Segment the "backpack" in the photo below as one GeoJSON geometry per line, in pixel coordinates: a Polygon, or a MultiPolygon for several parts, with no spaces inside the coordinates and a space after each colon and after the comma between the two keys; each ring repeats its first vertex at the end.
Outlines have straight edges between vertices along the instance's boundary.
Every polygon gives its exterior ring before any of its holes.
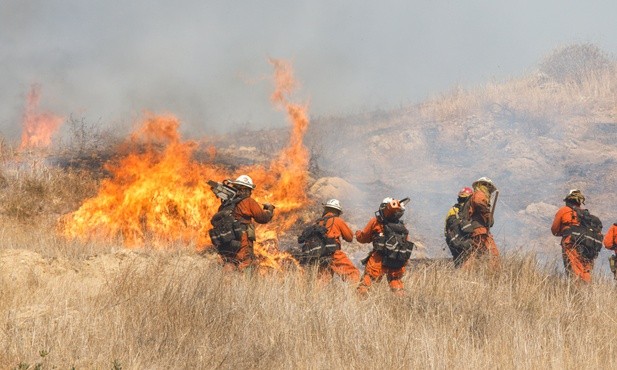
{"type": "Polygon", "coordinates": [[[382,225],[384,232],[373,238],[373,247],[382,257],[382,265],[391,268],[400,268],[405,266],[410,257],[415,244],[407,240],[409,232],[405,226],[401,221],[393,222],[388,222],[378,217],[378,220],[382,225]]]}
{"type": "Polygon", "coordinates": [[[210,221],[213,227],[209,232],[210,237],[213,244],[221,254],[234,256],[240,249],[242,232],[243,233],[248,227],[233,217],[233,212],[236,206],[243,198],[237,198],[231,200],[225,201],[219,208],[218,212],[212,217],[210,221]]]}
{"type": "Polygon", "coordinates": [[[469,205],[465,210],[465,205],[469,203],[469,198],[461,205],[458,204],[454,205],[458,210],[456,214],[451,216],[446,220],[446,224],[444,232],[446,239],[446,243],[452,254],[455,265],[458,266],[461,262],[466,252],[470,250],[472,246],[469,234],[472,230],[469,218],[469,205]],[[464,230],[463,224],[468,226],[464,230]]]}
{"type": "Polygon", "coordinates": [[[455,263],[467,252],[471,250],[472,247],[470,235],[474,229],[480,226],[477,221],[472,221],[470,215],[471,201],[471,197],[468,197],[460,208],[455,218],[450,225],[449,231],[446,235],[446,241],[453,254],[455,263]]]}
{"type": "Polygon", "coordinates": [[[328,230],[325,225],[328,222],[326,221],[336,216],[321,217],[313,224],[305,228],[297,239],[299,244],[301,244],[301,253],[299,257],[299,262],[302,264],[307,264],[321,260],[327,259],[333,255],[335,251],[339,249],[339,246],[335,239],[327,237],[328,230]],[[319,223],[323,221],[323,226],[319,223]]]}
{"type": "Polygon", "coordinates": [[[571,226],[564,234],[564,236],[570,235],[573,242],[577,250],[583,258],[589,261],[593,261],[598,256],[603,244],[602,223],[598,217],[589,213],[588,209],[581,209],[577,207],[569,207],[575,212],[580,224],[571,226]]]}

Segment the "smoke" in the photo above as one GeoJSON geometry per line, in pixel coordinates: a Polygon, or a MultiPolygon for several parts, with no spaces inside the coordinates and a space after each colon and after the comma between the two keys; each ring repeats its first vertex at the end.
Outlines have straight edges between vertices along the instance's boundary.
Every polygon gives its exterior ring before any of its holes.
{"type": "Polygon", "coordinates": [[[462,3],[451,1],[421,2],[395,1],[383,4],[346,1],[334,3],[325,1],[293,2],[279,0],[269,3],[214,1],[188,1],[181,4],[142,1],[93,3],[80,1],[4,0],[0,14],[0,126],[6,136],[19,136],[19,122],[28,88],[33,83],[41,84],[45,98],[41,107],[61,115],[77,114],[108,125],[132,123],[144,110],[175,113],[192,134],[200,135],[247,126],[254,128],[284,126],[285,122],[269,105],[268,57],[292,58],[304,91],[310,95],[312,111],[316,116],[353,113],[417,102],[454,84],[475,84],[493,77],[501,78],[522,72],[555,46],[575,41],[592,41],[609,52],[617,52],[617,40],[613,37],[614,23],[610,16],[616,13],[617,4],[606,0],[595,3],[551,1],[498,2],[478,1],[462,3]]]}

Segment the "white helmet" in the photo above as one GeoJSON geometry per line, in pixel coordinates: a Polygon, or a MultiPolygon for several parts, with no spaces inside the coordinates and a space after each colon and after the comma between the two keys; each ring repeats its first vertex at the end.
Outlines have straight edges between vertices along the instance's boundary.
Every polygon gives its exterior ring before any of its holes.
{"type": "Polygon", "coordinates": [[[251,189],[255,189],[255,186],[253,182],[252,178],[247,175],[241,175],[233,181],[231,181],[232,184],[246,187],[251,189]]]}
{"type": "Polygon", "coordinates": [[[496,188],[493,182],[490,178],[486,177],[482,177],[472,183],[472,187],[474,187],[475,188],[478,183],[484,183],[488,185],[494,189],[496,189],[496,188]]]}
{"type": "Polygon", "coordinates": [[[335,199],[330,199],[325,203],[321,204],[325,207],[334,209],[340,211],[341,213],[343,212],[339,200],[335,199]]]}
{"type": "Polygon", "coordinates": [[[391,197],[387,197],[382,200],[382,204],[387,204],[393,201],[393,198],[391,197]]]}

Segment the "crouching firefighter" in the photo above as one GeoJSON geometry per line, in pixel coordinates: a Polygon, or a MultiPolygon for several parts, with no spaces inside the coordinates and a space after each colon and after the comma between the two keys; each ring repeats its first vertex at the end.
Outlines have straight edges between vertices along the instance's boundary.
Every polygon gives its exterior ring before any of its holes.
{"type": "Polygon", "coordinates": [[[616,253],[609,257],[609,265],[612,273],[617,281],[617,223],[614,223],[609,229],[607,233],[604,238],[603,243],[606,248],[615,252],[616,253]]]}
{"type": "Polygon", "coordinates": [[[222,183],[209,182],[214,192],[221,199],[222,203],[217,213],[212,217],[211,222],[213,228],[209,230],[211,240],[223,262],[225,270],[237,270],[241,271],[254,264],[255,257],[253,251],[253,244],[255,240],[255,229],[252,220],[261,224],[267,223],[273,218],[274,206],[269,204],[260,205],[250,196],[255,186],[252,179],[246,175],[242,175],[233,181],[226,180],[222,183]]]}
{"type": "Polygon", "coordinates": [[[402,280],[405,270],[405,266],[411,255],[414,245],[409,238],[409,233],[403,222],[399,219],[404,215],[405,205],[409,200],[408,198],[399,201],[389,197],[384,199],[375,215],[367,224],[363,230],[358,230],[355,235],[358,242],[363,243],[372,243],[373,247],[368,256],[361,262],[366,266],[358,288],[359,295],[366,295],[373,282],[379,282],[385,275],[392,291],[399,295],[404,295],[404,285],[402,280]]]}
{"type": "Polygon", "coordinates": [[[353,233],[347,224],[340,216],[343,212],[340,203],[337,199],[330,199],[324,205],[323,215],[313,225],[307,226],[298,238],[298,242],[302,245],[302,252],[298,259],[302,265],[317,266],[320,279],[324,282],[330,281],[335,273],[340,276],[343,280],[354,283],[358,283],[360,279],[360,272],[348,257],[341,249],[341,238],[348,242],[353,242],[353,233]]]}
{"type": "Polygon", "coordinates": [[[488,258],[491,267],[496,269],[499,265],[499,252],[496,245],[490,230],[494,223],[494,213],[498,195],[499,193],[492,180],[486,177],[481,177],[472,184],[473,189],[473,193],[462,209],[462,216],[464,220],[461,228],[464,232],[469,233],[471,245],[470,249],[459,256],[461,260],[461,267],[468,268],[475,264],[478,260],[488,258]],[[491,205],[491,198],[494,193],[494,198],[491,205]]]}
{"type": "Polygon", "coordinates": [[[551,231],[553,235],[561,237],[562,256],[566,273],[569,277],[573,275],[585,282],[592,282],[591,273],[593,269],[594,261],[597,257],[602,245],[602,222],[595,216],[590,214],[588,210],[581,208],[585,202],[585,198],[579,189],[572,189],[564,199],[565,205],[557,211],[551,227],[551,231]]]}
{"type": "Polygon", "coordinates": [[[461,228],[464,219],[463,214],[467,211],[469,206],[463,211],[465,204],[469,204],[468,201],[473,193],[473,190],[469,187],[463,187],[458,194],[457,203],[452,206],[446,215],[444,231],[444,235],[446,239],[446,243],[453,257],[453,261],[456,268],[460,267],[465,253],[469,252],[471,245],[471,240],[467,234],[461,228]]]}

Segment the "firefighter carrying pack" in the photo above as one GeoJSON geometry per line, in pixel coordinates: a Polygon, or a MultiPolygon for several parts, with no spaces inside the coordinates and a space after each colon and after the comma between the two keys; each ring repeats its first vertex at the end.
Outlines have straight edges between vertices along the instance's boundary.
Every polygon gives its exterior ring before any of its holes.
{"type": "Polygon", "coordinates": [[[383,232],[373,238],[373,247],[382,257],[382,265],[391,268],[400,268],[405,266],[410,257],[415,244],[408,240],[408,231],[404,224],[400,221],[392,222],[378,218],[383,228],[383,232]]]}
{"type": "Polygon", "coordinates": [[[461,263],[466,252],[472,249],[470,234],[472,230],[469,218],[469,206],[467,206],[465,210],[463,210],[464,206],[470,202],[469,198],[462,204],[453,205],[457,210],[455,214],[449,217],[446,221],[444,233],[447,245],[452,254],[455,265],[457,266],[461,263]],[[462,229],[462,225],[469,225],[466,229],[462,229]]]}
{"type": "Polygon", "coordinates": [[[213,244],[221,254],[228,255],[234,255],[240,250],[242,233],[247,231],[247,226],[234,218],[233,216],[233,212],[236,206],[243,198],[236,198],[236,199],[225,201],[220,207],[217,213],[212,217],[211,222],[213,228],[208,231],[213,244]]]}
{"type": "Polygon", "coordinates": [[[233,256],[240,250],[242,233],[248,231],[248,226],[233,218],[233,212],[238,203],[246,198],[237,195],[237,191],[229,184],[229,180],[226,180],[221,183],[209,180],[208,183],[215,194],[222,202],[216,214],[212,217],[210,221],[213,228],[208,231],[212,242],[219,253],[226,255],[233,256]]]}
{"type": "Polygon", "coordinates": [[[321,217],[313,224],[306,227],[298,238],[298,243],[301,244],[301,253],[299,256],[299,262],[302,264],[310,264],[318,261],[326,263],[335,251],[339,249],[339,245],[335,239],[326,237],[329,230],[326,227],[327,221],[335,216],[321,217]]]}
{"type": "Polygon", "coordinates": [[[581,209],[577,207],[569,207],[576,213],[576,217],[579,221],[580,225],[572,225],[564,232],[564,236],[570,235],[573,242],[577,250],[583,258],[589,261],[593,261],[598,255],[602,247],[603,236],[602,231],[602,223],[598,217],[589,213],[588,209],[581,209]]]}
{"type": "Polygon", "coordinates": [[[452,219],[446,227],[446,237],[447,244],[453,255],[456,264],[472,247],[471,239],[470,236],[473,230],[481,225],[476,221],[472,221],[470,217],[471,197],[468,197],[458,211],[455,218],[452,219]]]}

